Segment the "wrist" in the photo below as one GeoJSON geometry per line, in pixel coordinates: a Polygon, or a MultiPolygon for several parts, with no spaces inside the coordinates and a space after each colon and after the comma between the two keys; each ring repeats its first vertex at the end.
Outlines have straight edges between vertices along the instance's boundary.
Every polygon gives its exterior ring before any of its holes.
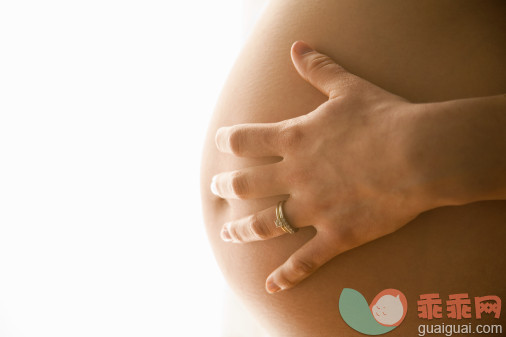
{"type": "Polygon", "coordinates": [[[461,205],[481,200],[500,199],[505,193],[499,189],[505,187],[504,174],[506,167],[506,161],[502,158],[506,148],[503,130],[506,120],[504,116],[504,97],[492,96],[478,98],[454,100],[434,103],[414,104],[409,112],[402,115],[404,122],[402,152],[413,181],[413,187],[420,192],[420,198],[427,209],[449,205],[461,205]]]}
{"type": "Polygon", "coordinates": [[[458,203],[452,196],[446,195],[441,191],[442,187],[438,180],[435,167],[431,164],[435,163],[434,158],[431,158],[434,154],[431,148],[429,133],[430,128],[427,128],[429,114],[433,107],[427,104],[410,103],[403,106],[395,111],[391,131],[393,135],[392,142],[393,153],[396,154],[395,163],[402,173],[397,178],[403,192],[405,203],[418,214],[431,209],[447,205],[457,204],[458,203]]]}

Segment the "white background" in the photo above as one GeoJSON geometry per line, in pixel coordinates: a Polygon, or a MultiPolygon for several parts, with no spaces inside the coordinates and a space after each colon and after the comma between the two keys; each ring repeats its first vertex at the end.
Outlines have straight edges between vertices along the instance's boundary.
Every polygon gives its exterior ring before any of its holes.
{"type": "Polygon", "coordinates": [[[204,134],[220,89],[241,46],[241,2],[232,0],[194,1],[117,0],[45,1],[2,0],[0,4],[0,337],[37,336],[220,336],[224,284],[206,239],[200,210],[199,167],[204,134]]]}

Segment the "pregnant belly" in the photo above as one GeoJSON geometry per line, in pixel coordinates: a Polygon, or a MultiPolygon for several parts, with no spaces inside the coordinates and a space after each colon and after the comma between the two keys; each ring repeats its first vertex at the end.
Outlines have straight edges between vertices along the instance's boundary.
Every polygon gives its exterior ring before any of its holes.
{"type": "MultiPolygon", "coordinates": [[[[272,206],[279,198],[243,201],[224,201],[216,198],[208,191],[212,176],[217,173],[275,161],[275,158],[252,159],[238,158],[218,153],[214,144],[214,134],[219,126],[251,122],[273,122],[308,113],[325,101],[325,97],[298,77],[290,61],[289,50],[293,41],[302,39],[329,55],[352,72],[416,103],[506,93],[505,41],[504,4],[492,1],[485,3],[438,1],[274,1],[267,9],[242,51],[224,87],[209,128],[202,164],[202,196],[206,228],[217,260],[229,284],[269,332],[274,336],[355,336],[354,332],[340,318],[338,306],[340,292],[345,288],[357,289],[369,301],[386,288],[400,289],[405,295],[408,303],[408,312],[401,326],[387,334],[391,336],[415,335],[418,324],[435,323],[417,317],[417,301],[420,294],[439,293],[444,305],[450,294],[468,293],[474,308],[474,297],[492,294],[506,300],[506,201],[485,201],[462,206],[443,207],[425,212],[396,232],[337,256],[309,279],[290,291],[269,295],[264,290],[265,277],[315,234],[314,228],[308,227],[291,236],[286,235],[272,240],[240,245],[225,243],[219,239],[219,230],[224,222],[272,206]]],[[[449,319],[445,316],[436,323],[459,324],[463,323],[504,324],[504,315],[495,320],[487,315],[482,321],[449,319]]]]}

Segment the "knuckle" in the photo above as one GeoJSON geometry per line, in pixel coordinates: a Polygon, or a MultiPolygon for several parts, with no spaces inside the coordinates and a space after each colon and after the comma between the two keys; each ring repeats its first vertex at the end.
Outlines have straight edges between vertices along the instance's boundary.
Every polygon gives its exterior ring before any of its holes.
{"type": "Polygon", "coordinates": [[[287,179],[289,184],[296,186],[305,186],[312,181],[312,172],[311,170],[304,167],[300,167],[302,168],[294,168],[288,172],[286,174],[287,179]]]}
{"type": "Polygon", "coordinates": [[[229,226],[228,231],[230,236],[232,240],[232,241],[237,242],[241,242],[243,241],[241,236],[239,235],[236,227],[234,226],[229,226]]]}
{"type": "Polygon", "coordinates": [[[304,133],[301,127],[297,125],[291,125],[286,127],[280,132],[279,137],[279,142],[281,147],[287,149],[293,149],[299,146],[302,142],[304,138],[304,133]]]}
{"type": "Polygon", "coordinates": [[[345,226],[340,226],[339,230],[338,231],[338,239],[341,244],[341,246],[346,247],[353,247],[357,246],[360,241],[359,235],[358,234],[356,230],[351,226],[343,225],[345,226]]]}
{"type": "Polygon", "coordinates": [[[319,54],[311,59],[309,62],[309,71],[316,72],[320,72],[321,70],[325,70],[333,66],[337,66],[334,61],[327,56],[322,54],[319,54]]]}
{"type": "Polygon", "coordinates": [[[308,260],[300,258],[294,258],[291,262],[290,266],[292,271],[297,275],[306,275],[310,274],[316,269],[316,265],[312,262],[308,260]]]}
{"type": "Polygon", "coordinates": [[[249,219],[249,222],[250,230],[254,237],[260,240],[264,240],[268,238],[270,233],[269,232],[264,225],[264,224],[257,215],[251,215],[249,219]]]}
{"type": "Polygon", "coordinates": [[[331,210],[335,209],[335,205],[332,201],[331,199],[326,198],[323,197],[319,200],[315,200],[313,205],[312,205],[314,210],[320,214],[328,214],[331,210]]]}
{"type": "Polygon", "coordinates": [[[241,199],[247,197],[249,192],[249,184],[245,175],[239,172],[235,172],[231,174],[230,183],[230,187],[233,194],[237,197],[241,199]]]}
{"type": "Polygon", "coordinates": [[[337,194],[335,186],[329,184],[324,180],[320,179],[320,173],[317,171],[311,174],[307,172],[307,177],[303,177],[298,179],[307,179],[306,183],[302,182],[303,185],[296,186],[301,193],[299,197],[304,204],[306,208],[315,214],[318,214],[325,218],[334,214],[336,209],[336,196],[337,194]]]}
{"type": "Polygon", "coordinates": [[[230,150],[234,155],[240,155],[242,154],[243,144],[244,133],[243,133],[242,129],[236,126],[232,126],[229,132],[228,138],[228,142],[230,150]]]}

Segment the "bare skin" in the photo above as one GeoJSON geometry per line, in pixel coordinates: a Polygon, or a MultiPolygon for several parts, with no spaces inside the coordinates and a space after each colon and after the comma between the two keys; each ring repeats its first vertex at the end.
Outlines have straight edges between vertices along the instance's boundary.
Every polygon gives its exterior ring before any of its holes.
{"type": "MultiPolygon", "coordinates": [[[[218,262],[229,284],[266,329],[274,336],[359,336],[340,319],[337,305],[341,289],[347,287],[359,290],[369,301],[384,288],[397,288],[405,293],[409,305],[408,314],[401,326],[391,332],[388,336],[411,336],[424,321],[417,317],[416,301],[419,295],[430,292],[439,292],[443,301],[449,294],[468,292],[470,297],[494,294],[506,299],[506,271],[504,239],[506,235],[506,204],[502,201],[484,201],[461,206],[442,207],[423,213],[397,231],[345,252],[332,259],[311,276],[292,289],[274,294],[265,292],[265,279],[317,232],[311,227],[305,227],[292,236],[284,235],[269,240],[237,245],[224,242],[219,235],[224,223],[267,209],[287,196],[248,200],[224,200],[213,195],[209,188],[213,175],[254,166],[278,162],[279,158],[240,158],[219,152],[215,146],[214,137],[219,127],[252,122],[264,123],[277,122],[306,114],[324,103],[328,98],[302,79],[293,68],[289,51],[293,41],[303,40],[329,56],[352,73],[392,93],[415,103],[433,102],[500,94],[506,91],[504,61],[506,53],[500,41],[504,40],[504,6],[499,2],[458,2],[391,2],[331,1],[300,2],[296,1],[277,1],[272,3],[242,52],[223,90],[210,126],[203,159],[202,174],[202,194],[206,228],[218,262]]],[[[504,315],[498,320],[484,319],[481,323],[504,323],[504,315]]],[[[456,322],[445,318],[438,322],[456,322]]]]}
{"type": "MultiPolygon", "coordinates": [[[[214,176],[210,187],[213,194],[225,199],[254,199],[286,194],[291,196],[282,206],[295,229],[311,225],[318,231],[314,238],[291,256],[285,263],[268,277],[266,284],[270,293],[290,288],[309,276],[330,259],[341,253],[397,230],[423,212],[434,208],[451,205],[461,205],[483,200],[506,200],[506,95],[456,100],[426,104],[413,104],[374,85],[348,72],[327,56],[314,50],[300,40],[292,46],[292,60],[300,75],[330,99],[309,114],[276,123],[246,124],[220,128],[215,136],[219,151],[242,157],[258,157],[281,156],[281,162],[222,173],[214,176]]],[[[220,233],[224,240],[239,243],[270,239],[285,234],[285,230],[271,226],[276,217],[276,205],[260,212],[226,223],[220,233]]]]}

